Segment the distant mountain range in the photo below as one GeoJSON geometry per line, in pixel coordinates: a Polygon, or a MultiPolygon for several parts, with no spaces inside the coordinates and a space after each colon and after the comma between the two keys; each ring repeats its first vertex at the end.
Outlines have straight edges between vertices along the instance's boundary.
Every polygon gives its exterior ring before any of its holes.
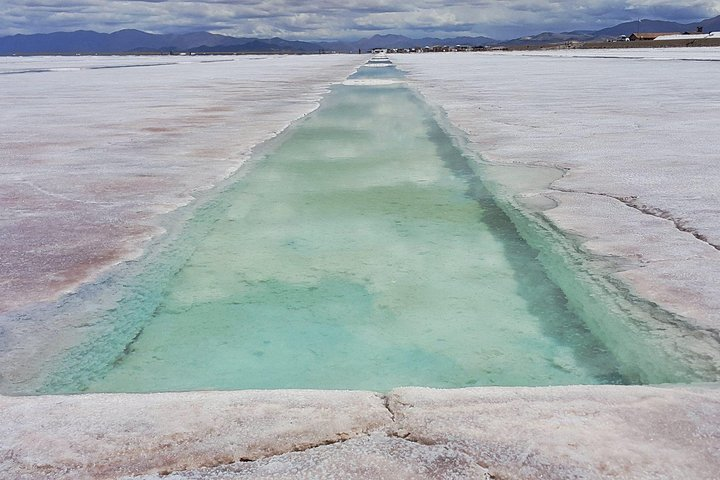
{"type": "Polygon", "coordinates": [[[703,27],[704,32],[720,31],[720,15],[709,19],[687,24],[665,21],[642,19],[644,20],[627,22],[595,31],[587,31],[583,30],[558,33],[546,32],[536,35],[523,37],[504,42],[503,45],[537,45],[559,43],[570,41],[601,41],[618,38],[622,35],[629,36],[633,33],[642,32],[665,33],[676,32],[680,33],[687,32],[694,33],[698,27],[703,27]]]}
{"type": "Polygon", "coordinates": [[[0,37],[0,55],[57,54],[73,54],[166,53],[178,52],[199,53],[314,53],[326,51],[347,52],[367,51],[374,48],[406,48],[439,45],[530,45],[559,43],[573,40],[582,41],[598,41],[638,32],[694,32],[698,26],[702,26],[705,32],[720,31],[720,16],[689,24],[652,20],[624,23],[597,31],[577,31],[558,33],[548,32],[506,41],[500,41],[485,37],[423,38],[415,39],[399,35],[379,35],[355,41],[321,42],[291,41],[276,37],[267,39],[234,37],[203,32],[171,35],[152,34],[137,30],[127,29],[108,34],[90,31],[60,32],[45,34],[17,35],[0,37]]]}
{"type": "Polygon", "coordinates": [[[234,37],[201,32],[173,35],[160,35],[127,29],[108,34],[89,31],[61,32],[46,34],[19,35],[0,37],[0,55],[55,54],[80,54],[103,53],[107,54],[130,53],[164,53],[177,52],[200,53],[314,53],[331,51],[342,52],[364,52],[374,48],[407,48],[415,46],[446,44],[456,45],[461,44],[479,45],[494,44],[498,41],[485,37],[429,38],[413,39],[398,35],[378,35],[356,41],[332,42],[313,42],[291,41],[276,37],[267,39],[234,37]]]}

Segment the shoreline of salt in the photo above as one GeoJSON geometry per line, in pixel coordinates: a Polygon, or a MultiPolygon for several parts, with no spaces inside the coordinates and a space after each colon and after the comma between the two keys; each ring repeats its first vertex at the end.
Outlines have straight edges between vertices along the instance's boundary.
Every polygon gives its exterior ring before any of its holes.
{"type": "Polygon", "coordinates": [[[395,389],[385,396],[371,392],[290,390],[14,397],[0,396],[0,475],[9,478],[94,479],[127,478],[189,480],[232,478],[383,478],[589,478],[714,479],[720,470],[720,389],[711,385],[659,386],[482,387],[448,390],[408,387],[395,389]]]}

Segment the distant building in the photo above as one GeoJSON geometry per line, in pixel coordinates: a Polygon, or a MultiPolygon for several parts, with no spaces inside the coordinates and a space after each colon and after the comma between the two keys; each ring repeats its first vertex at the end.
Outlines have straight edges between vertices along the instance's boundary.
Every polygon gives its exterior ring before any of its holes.
{"type": "Polygon", "coordinates": [[[695,33],[690,33],[686,32],[681,34],[664,34],[657,37],[653,40],[659,41],[678,40],[696,40],[708,38],[711,38],[712,32],[711,34],[695,33]]]}
{"type": "Polygon", "coordinates": [[[631,41],[648,40],[655,40],[656,37],[667,35],[679,35],[679,32],[669,33],[660,32],[656,33],[642,32],[644,33],[634,33],[629,36],[631,41]]]}

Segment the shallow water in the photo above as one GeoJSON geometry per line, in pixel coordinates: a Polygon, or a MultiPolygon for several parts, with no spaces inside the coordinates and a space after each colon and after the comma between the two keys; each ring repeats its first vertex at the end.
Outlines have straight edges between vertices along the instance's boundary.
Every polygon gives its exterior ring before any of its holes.
{"type": "MultiPolygon", "coordinates": [[[[202,389],[307,388],[388,390],[401,385],[456,387],[475,385],[546,385],[623,382],[614,359],[569,309],[562,291],[548,279],[532,248],[525,243],[483,185],[468,160],[434,120],[428,107],[405,85],[356,85],[336,85],[318,110],[297,125],[280,146],[245,169],[245,174],[223,191],[185,227],[184,238],[192,238],[191,253],[178,271],[162,286],[160,299],[149,298],[151,316],[115,319],[142,325],[136,338],[115,339],[120,347],[111,366],[93,365],[82,391],[157,391],[202,389]]],[[[400,78],[394,68],[362,68],[352,80],[400,78]]]]}

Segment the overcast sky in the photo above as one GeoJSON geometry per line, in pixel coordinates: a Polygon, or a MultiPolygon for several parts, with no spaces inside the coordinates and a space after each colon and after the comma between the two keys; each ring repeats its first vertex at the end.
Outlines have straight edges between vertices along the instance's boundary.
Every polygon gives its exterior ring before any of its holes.
{"type": "Polygon", "coordinates": [[[678,21],[686,23],[720,14],[720,0],[515,0],[483,0],[473,1],[451,0],[365,0],[321,0],[311,1],[289,0],[186,0],[0,0],[0,36],[22,33],[42,33],[83,29],[110,32],[126,28],[134,28],[155,33],[182,33],[192,31],[207,31],[237,36],[282,37],[290,39],[311,40],[366,37],[375,34],[396,33],[413,37],[436,36],[482,35],[503,39],[549,31],[566,31],[578,29],[599,29],[625,21],[647,18],[678,21]]]}

